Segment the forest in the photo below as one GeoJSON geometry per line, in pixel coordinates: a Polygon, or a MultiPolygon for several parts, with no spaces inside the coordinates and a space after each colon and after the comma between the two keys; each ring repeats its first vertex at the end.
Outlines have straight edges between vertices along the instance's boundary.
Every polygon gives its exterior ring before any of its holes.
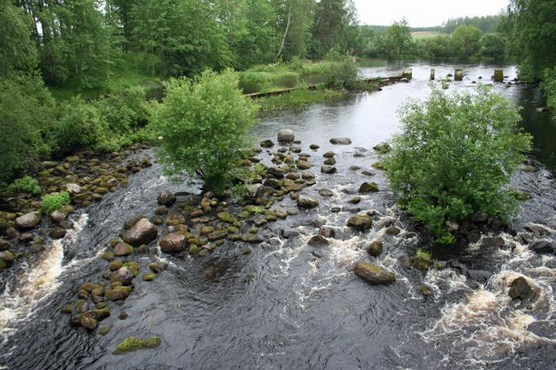
{"type": "MultiPolygon", "coordinates": [[[[244,72],[245,78],[261,78],[261,71],[280,69],[281,73],[306,68],[309,61],[354,59],[377,58],[399,59],[404,58],[513,60],[519,65],[520,77],[524,82],[541,83],[551,108],[556,108],[556,23],[554,15],[556,0],[512,0],[503,15],[450,20],[426,37],[417,37],[404,18],[386,28],[358,25],[356,9],[350,0],[163,0],[159,1],[87,0],[0,0],[0,123],[2,127],[0,162],[0,180],[7,184],[33,167],[39,160],[87,148],[108,152],[146,137],[151,104],[145,100],[145,90],[171,77],[195,77],[208,69],[219,71],[229,68],[244,72]]],[[[342,82],[334,87],[346,88],[350,85],[342,82]]],[[[336,68],[338,74],[347,72],[336,68]]]]}

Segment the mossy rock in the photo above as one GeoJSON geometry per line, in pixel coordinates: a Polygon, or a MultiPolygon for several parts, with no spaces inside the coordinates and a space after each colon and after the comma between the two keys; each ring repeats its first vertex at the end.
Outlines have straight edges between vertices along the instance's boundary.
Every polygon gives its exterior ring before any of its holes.
{"type": "Polygon", "coordinates": [[[419,249],[413,258],[412,266],[417,269],[424,271],[428,270],[431,264],[431,256],[429,253],[419,249]]]}
{"type": "Polygon", "coordinates": [[[123,265],[123,261],[119,260],[115,260],[110,263],[109,268],[111,271],[115,271],[122,267],[123,265]]]}
{"type": "Polygon", "coordinates": [[[385,168],[383,163],[379,161],[372,163],[371,166],[377,169],[384,170],[385,168]]]}
{"type": "Polygon", "coordinates": [[[380,241],[372,241],[366,248],[366,250],[368,254],[374,257],[377,257],[382,253],[383,249],[383,243],[380,241]]]}
{"type": "Polygon", "coordinates": [[[197,245],[191,244],[189,247],[189,253],[192,255],[194,255],[198,254],[199,250],[199,247],[197,245]]]}
{"type": "Polygon", "coordinates": [[[141,349],[154,348],[159,347],[161,343],[161,338],[157,336],[152,337],[144,340],[133,336],[130,336],[122,341],[112,353],[116,355],[134,351],[141,349]]]}
{"type": "Polygon", "coordinates": [[[135,277],[138,276],[139,272],[139,265],[138,263],[134,261],[132,261],[124,263],[122,267],[128,267],[131,271],[135,277]]]}
{"type": "Polygon", "coordinates": [[[156,274],[153,272],[149,272],[151,273],[147,273],[143,274],[142,279],[144,281],[152,281],[156,278],[156,274]]]}

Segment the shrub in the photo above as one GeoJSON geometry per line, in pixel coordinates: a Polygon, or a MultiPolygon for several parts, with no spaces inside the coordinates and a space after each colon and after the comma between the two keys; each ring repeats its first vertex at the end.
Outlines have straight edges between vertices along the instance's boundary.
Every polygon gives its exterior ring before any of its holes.
{"type": "Polygon", "coordinates": [[[249,99],[242,96],[238,86],[238,75],[229,69],[219,74],[206,70],[196,81],[183,78],[170,80],[166,85],[166,99],[155,110],[150,126],[154,135],[162,137],[158,157],[165,166],[167,173],[178,174],[185,171],[191,175],[196,174],[204,180],[206,189],[220,194],[229,184],[235,165],[241,157],[241,149],[247,146],[246,132],[254,123],[254,116],[256,108],[249,99]]]}
{"type": "Polygon", "coordinates": [[[19,179],[17,179],[9,186],[10,190],[29,193],[32,194],[41,194],[41,189],[36,179],[27,175],[19,179]]]}
{"type": "Polygon", "coordinates": [[[120,135],[129,133],[143,126],[148,122],[149,114],[149,107],[145,95],[145,90],[141,87],[137,86],[132,88],[127,89],[121,93],[105,97],[95,103],[107,124],[111,132],[120,135]]]}
{"type": "Polygon", "coordinates": [[[358,69],[357,64],[352,61],[349,57],[344,56],[339,53],[339,48],[335,47],[329,51],[326,57],[327,60],[331,61],[326,74],[326,86],[330,88],[341,89],[349,89],[347,90],[358,89],[361,87],[361,83],[358,77],[358,69]]]}
{"type": "Polygon", "coordinates": [[[39,160],[41,156],[48,154],[50,150],[49,144],[44,138],[45,133],[49,130],[55,120],[55,103],[39,76],[18,75],[20,76],[0,77],[0,181],[8,182],[19,172],[31,166],[39,160]]]}
{"type": "Polygon", "coordinates": [[[77,96],[62,105],[60,111],[60,117],[53,133],[56,144],[60,150],[64,152],[71,151],[82,148],[94,148],[107,137],[108,126],[106,121],[96,106],[83,100],[80,96],[77,96]]]}
{"type": "Polygon", "coordinates": [[[394,137],[392,151],[386,159],[387,176],[400,204],[406,208],[416,219],[426,222],[431,231],[437,236],[439,242],[453,242],[454,238],[446,228],[446,221],[459,222],[478,212],[506,217],[516,209],[516,201],[506,187],[518,165],[525,159],[524,151],[530,148],[530,136],[519,132],[517,127],[520,117],[514,105],[504,97],[492,91],[490,86],[478,86],[475,92],[456,93],[449,97],[440,89],[433,87],[431,95],[425,102],[411,100],[400,109],[401,119],[404,125],[402,133],[394,137]]]}
{"type": "Polygon", "coordinates": [[[66,191],[60,191],[62,192],[48,194],[43,197],[41,202],[40,209],[48,214],[49,214],[59,209],[63,206],[70,203],[71,199],[69,193],[66,191]]]}

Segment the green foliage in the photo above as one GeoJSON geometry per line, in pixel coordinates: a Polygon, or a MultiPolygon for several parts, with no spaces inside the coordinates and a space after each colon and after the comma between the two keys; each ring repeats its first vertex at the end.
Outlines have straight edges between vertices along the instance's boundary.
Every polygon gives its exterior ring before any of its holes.
{"type": "Polygon", "coordinates": [[[506,40],[501,34],[495,33],[490,33],[484,35],[481,40],[481,56],[498,60],[504,59],[506,51],[506,40]]]}
{"type": "Polygon", "coordinates": [[[127,89],[119,94],[115,94],[102,98],[95,103],[104,119],[107,123],[109,128],[113,133],[120,134],[128,134],[146,125],[149,117],[149,106],[145,96],[145,90],[141,87],[137,86],[127,89]]]}
{"type": "Polygon", "coordinates": [[[521,119],[515,107],[504,97],[491,91],[489,86],[479,85],[475,92],[456,93],[451,96],[446,95],[441,89],[433,88],[431,95],[426,101],[409,101],[400,110],[401,119],[404,125],[402,133],[393,139],[392,151],[386,159],[387,176],[400,204],[418,219],[427,223],[440,242],[454,241],[445,225],[447,221],[459,222],[477,213],[484,213],[506,217],[515,210],[516,202],[505,188],[519,164],[526,158],[523,152],[529,149],[531,137],[518,131],[517,124],[521,119]]]}
{"type": "Polygon", "coordinates": [[[545,94],[547,101],[547,105],[552,111],[554,116],[556,117],[556,67],[545,70],[544,80],[542,84],[542,88],[545,94]]]}
{"type": "Polygon", "coordinates": [[[43,138],[53,125],[55,109],[55,103],[48,91],[39,77],[34,75],[14,75],[8,78],[0,76],[0,181],[8,182],[18,172],[30,167],[39,160],[41,156],[50,153],[49,143],[43,138]]]}
{"type": "Polygon", "coordinates": [[[30,176],[26,175],[21,178],[17,179],[9,186],[9,190],[17,192],[25,192],[31,194],[41,194],[41,189],[36,179],[30,176]]]}
{"type": "Polygon", "coordinates": [[[468,58],[473,56],[479,52],[481,46],[480,42],[481,40],[482,34],[481,30],[473,26],[469,26],[459,25],[452,34],[451,37],[454,50],[457,56],[461,58],[468,58]]]}
{"type": "Polygon", "coordinates": [[[95,148],[107,137],[108,129],[108,123],[95,105],[85,102],[79,95],[61,105],[60,110],[60,117],[56,126],[53,132],[54,140],[58,149],[63,152],[67,152],[82,148],[95,148]]]}
{"type": "Polygon", "coordinates": [[[153,348],[159,347],[161,343],[161,337],[155,336],[146,339],[142,339],[132,336],[125,338],[112,353],[116,355],[138,350],[138,349],[153,348]]]}
{"type": "Polygon", "coordinates": [[[53,193],[43,196],[40,207],[41,211],[46,212],[44,213],[49,214],[59,209],[65,205],[70,203],[71,199],[69,193],[66,191],[62,191],[58,193],[53,193]]]}
{"type": "Polygon", "coordinates": [[[349,57],[343,56],[339,53],[339,48],[337,47],[332,48],[327,55],[327,60],[332,61],[326,75],[326,86],[330,88],[352,90],[361,88],[361,83],[358,77],[358,68],[356,63],[349,57]]]}
{"type": "Polygon", "coordinates": [[[167,171],[173,175],[185,171],[190,174],[198,174],[204,181],[207,189],[220,193],[228,186],[235,164],[241,157],[240,149],[247,146],[246,132],[254,123],[254,115],[256,108],[248,98],[244,98],[238,88],[238,75],[229,69],[220,74],[210,71],[204,71],[199,78],[192,80],[182,78],[170,80],[166,85],[166,97],[163,103],[156,109],[150,126],[154,135],[163,137],[158,154],[167,171]]]}
{"type": "Polygon", "coordinates": [[[32,20],[24,14],[22,10],[14,6],[11,0],[0,0],[0,74],[5,75],[19,71],[30,72],[36,68],[37,60],[37,54],[35,45],[31,39],[30,27],[32,20]]]}
{"type": "Polygon", "coordinates": [[[403,55],[408,53],[409,48],[411,47],[412,38],[411,34],[410,29],[407,22],[404,17],[400,22],[395,22],[386,30],[384,34],[383,47],[388,57],[393,58],[399,57],[403,55]]]}
{"type": "Polygon", "coordinates": [[[529,82],[542,80],[546,68],[554,68],[556,59],[556,24],[554,10],[556,7],[556,0],[512,0],[509,8],[510,12],[510,19],[513,20],[512,28],[513,32],[513,41],[514,53],[518,55],[520,78],[529,82]]]}

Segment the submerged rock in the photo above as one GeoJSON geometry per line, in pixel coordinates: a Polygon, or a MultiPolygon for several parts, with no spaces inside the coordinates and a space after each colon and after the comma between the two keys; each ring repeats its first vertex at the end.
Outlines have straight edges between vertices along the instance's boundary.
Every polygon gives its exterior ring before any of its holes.
{"type": "Polygon", "coordinates": [[[330,143],[336,145],[349,145],[352,143],[351,139],[347,138],[332,138],[331,140],[330,138],[330,143]]]}
{"type": "Polygon", "coordinates": [[[130,229],[123,234],[122,238],[124,242],[135,246],[139,246],[143,244],[148,244],[156,238],[158,234],[158,228],[153,224],[146,218],[142,218],[130,229]]]}
{"type": "Polygon", "coordinates": [[[137,349],[154,348],[159,347],[161,343],[161,338],[157,336],[153,337],[144,340],[133,336],[131,336],[123,340],[112,353],[116,355],[124,353],[139,350],[137,349]]]}
{"type": "Polygon", "coordinates": [[[321,235],[316,235],[312,237],[311,238],[307,244],[311,246],[325,246],[331,243],[323,236],[321,235]]]}
{"type": "Polygon", "coordinates": [[[356,265],[354,269],[355,274],[365,280],[369,283],[373,285],[380,285],[389,284],[395,282],[396,278],[395,274],[384,269],[378,266],[364,261],[359,261],[356,265]]]}
{"type": "Polygon", "coordinates": [[[514,299],[528,300],[535,296],[536,294],[535,288],[530,284],[526,278],[522,277],[518,277],[517,279],[513,280],[511,284],[510,283],[510,288],[508,293],[511,298],[514,299]]]}
{"type": "Polygon", "coordinates": [[[547,240],[537,240],[533,242],[532,242],[529,248],[532,251],[539,254],[554,254],[555,252],[555,248],[554,243],[547,240]]]}
{"type": "Polygon", "coordinates": [[[169,206],[173,205],[176,201],[176,197],[175,194],[170,191],[166,190],[165,190],[161,192],[157,198],[157,201],[160,205],[165,206],[169,206]]]}

